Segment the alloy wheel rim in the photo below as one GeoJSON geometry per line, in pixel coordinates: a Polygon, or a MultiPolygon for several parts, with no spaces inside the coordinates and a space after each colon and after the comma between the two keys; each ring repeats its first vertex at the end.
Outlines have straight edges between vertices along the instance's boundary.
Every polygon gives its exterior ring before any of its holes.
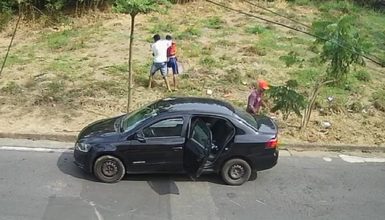
{"type": "Polygon", "coordinates": [[[118,172],[118,167],[116,162],[114,161],[109,160],[107,161],[102,164],[102,168],[101,170],[104,176],[109,177],[111,177],[117,174],[118,172]]]}
{"type": "Polygon", "coordinates": [[[232,166],[231,167],[229,171],[230,177],[233,179],[239,179],[244,176],[245,172],[245,170],[243,166],[238,164],[236,164],[232,166]]]}

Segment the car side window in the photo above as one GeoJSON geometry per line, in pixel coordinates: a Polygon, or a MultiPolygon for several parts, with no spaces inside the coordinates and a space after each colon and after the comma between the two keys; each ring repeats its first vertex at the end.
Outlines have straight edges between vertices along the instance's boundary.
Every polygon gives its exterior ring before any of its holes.
{"type": "Polygon", "coordinates": [[[165,137],[180,136],[182,135],[183,119],[184,118],[173,118],[171,119],[165,119],[155,123],[143,129],[143,133],[145,137],[165,137]]]}
{"type": "Polygon", "coordinates": [[[200,144],[202,146],[206,148],[210,140],[210,131],[209,129],[203,121],[199,120],[195,126],[192,131],[191,138],[200,144]]]}

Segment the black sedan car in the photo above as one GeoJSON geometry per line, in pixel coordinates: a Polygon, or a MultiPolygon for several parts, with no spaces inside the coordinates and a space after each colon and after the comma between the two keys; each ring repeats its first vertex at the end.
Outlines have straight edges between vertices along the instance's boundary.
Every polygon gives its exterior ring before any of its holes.
{"type": "Polygon", "coordinates": [[[278,157],[277,141],[277,127],[272,119],[262,116],[254,117],[243,110],[237,109],[228,103],[213,99],[205,98],[179,97],[159,100],[134,112],[113,118],[101,120],[90,124],[81,131],[75,146],[74,154],[75,162],[78,166],[86,171],[94,174],[100,181],[110,183],[120,181],[125,174],[146,173],[187,173],[195,179],[203,173],[219,173],[226,183],[232,185],[240,185],[252,178],[256,178],[256,171],[268,169],[276,165],[278,157]]]}

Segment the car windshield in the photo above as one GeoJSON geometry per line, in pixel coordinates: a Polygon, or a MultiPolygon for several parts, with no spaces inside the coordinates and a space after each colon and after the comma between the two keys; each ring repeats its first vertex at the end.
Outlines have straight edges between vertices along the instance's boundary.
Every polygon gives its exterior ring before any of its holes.
{"type": "Polygon", "coordinates": [[[154,117],[159,114],[159,109],[153,104],[149,104],[151,105],[146,106],[124,116],[121,122],[121,125],[120,130],[123,131],[128,131],[134,128],[139,124],[144,121],[150,118],[154,117]]]}
{"type": "Polygon", "coordinates": [[[259,126],[259,125],[254,117],[250,114],[245,111],[240,109],[236,109],[235,112],[236,114],[234,115],[238,116],[241,121],[245,122],[256,130],[258,130],[259,126]]]}

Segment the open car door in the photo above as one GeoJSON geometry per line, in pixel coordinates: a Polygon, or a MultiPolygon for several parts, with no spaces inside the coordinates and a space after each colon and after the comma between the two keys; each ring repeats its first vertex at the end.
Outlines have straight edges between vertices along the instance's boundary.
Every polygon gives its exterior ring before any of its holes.
{"type": "Polygon", "coordinates": [[[190,132],[187,141],[185,145],[183,158],[184,162],[184,168],[188,173],[191,177],[196,178],[200,176],[203,171],[203,167],[207,161],[210,152],[212,140],[212,134],[210,129],[203,120],[197,119],[192,121],[190,132]]]}

